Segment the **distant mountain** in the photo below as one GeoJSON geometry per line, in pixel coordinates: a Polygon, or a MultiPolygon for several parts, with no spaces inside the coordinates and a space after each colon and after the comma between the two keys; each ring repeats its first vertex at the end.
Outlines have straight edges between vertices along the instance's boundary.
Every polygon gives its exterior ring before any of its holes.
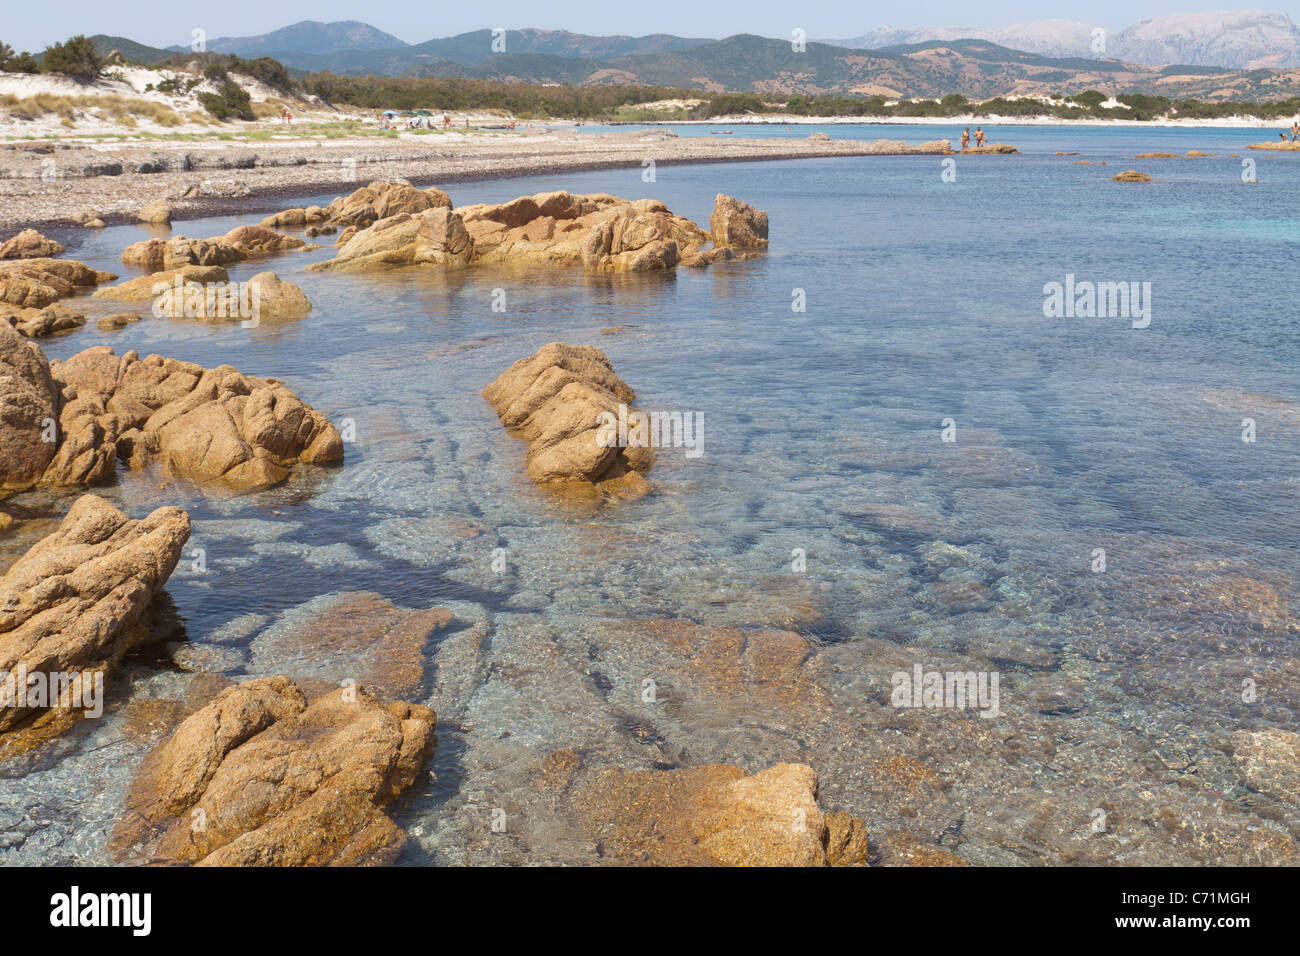
{"type": "Polygon", "coordinates": [[[1245,69],[1300,66],[1300,31],[1286,14],[1249,10],[1193,13],[1143,20],[1118,32],[1107,31],[1103,48],[1094,48],[1094,25],[1070,20],[1044,20],[992,28],[952,27],[901,29],[884,26],[857,37],[827,42],[855,49],[878,49],[904,44],[972,38],[988,40],[1014,49],[1055,57],[1113,58],[1151,66],[1178,64],[1245,69]]]}
{"type": "Polygon", "coordinates": [[[409,46],[404,41],[364,23],[356,21],[341,21],[326,23],[315,21],[302,21],[263,35],[240,37],[222,37],[209,40],[207,45],[209,52],[228,53],[247,58],[293,53],[326,55],[349,51],[393,49],[409,46]]]}
{"type": "MultiPolygon", "coordinates": [[[[1072,21],[1042,21],[990,31],[1022,46],[1041,46],[1055,51],[1051,56],[983,39],[957,36],[906,43],[887,42],[912,37],[913,31],[880,30],[850,42],[886,43],[877,47],[849,47],[813,42],[796,53],[788,40],[743,34],[716,41],[666,35],[601,37],[547,30],[508,30],[503,53],[494,50],[489,29],[408,45],[361,23],[299,23],[260,37],[212,40],[209,49],[249,57],[271,55],[295,71],[330,71],[339,75],[448,76],[532,83],[649,85],[717,92],[753,92],[778,96],[826,94],[917,98],[959,93],[969,98],[1076,93],[1091,89],[1109,93],[1132,92],[1200,99],[1276,99],[1300,93],[1300,71],[1235,71],[1205,63],[1217,57],[1252,57],[1261,42],[1281,44],[1283,27],[1295,31],[1285,16],[1244,14],[1236,19],[1206,14],[1144,22],[1108,38],[1104,59],[1091,48],[1093,26],[1072,21]],[[1138,64],[1118,51],[1131,48],[1162,60],[1183,60],[1182,65],[1159,67],[1138,64]],[[1215,32],[1214,24],[1238,24],[1238,28],[1215,32]],[[297,45],[295,51],[273,48],[286,43],[297,45]]],[[[117,37],[95,37],[101,50],[116,49],[131,60],[156,64],[170,53],[117,37]]],[[[1272,54],[1282,67],[1291,64],[1284,45],[1272,54]]]]}
{"type": "Polygon", "coordinates": [[[104,35],[100,34],[90,37],[100,55],[106,55],[115,50],[131,63],[150,65],[161,63],[174,55],[174,51],[148,46],[123,37],[104,35]]]}
{"type": "Polygon", "coordinates": [[[1286,14],[1251,11],[1216,11],[1184,14],[1141,21],[1120,32],[1114,39],[1107,53],[1140,63],[1157,64],[1174,63],[1249,69],[1300,66],[1300,31],[1286,14]]]}
{"type": "Polygon", "coordinates": [[[1051,57],[1095,57],[1091,44],[1094,25],[1063,19],[1048,19],[993,28],[947,27],[904,29],[883,26],[858,37],[827,42],[853,49],[874,49],[937,41],[950,41],[962,39],[978,39],[990,41],[1006,47],[1051,57]]]}
{"type": "MultiPolygon", "coordinates": [[[[537,53],[500,53],[470,65],[427,55],[402,72],[406,75],[451,76],[534,83],[651,85],[717,92],[728,91],[770,94],[774,99],[796,94],[837,94],[894,98],[939,97],[953,92],[981,100],[1000,95],[1070,94],[1094,89],[1109,93],[1132,92],[1205,99],[1272,99],[1300,93],[1300,73],[1236,72],[1221,68],[1182,66],[1161,69],[1122,62],[1081,57],[1054,58],[1007,48],[982,40],[935,41],[873,50],[854,50],[811,42],[803,52],[792,51],[790,41],[740,35],[676,51],[637,54],[601,60],[537,53]]],[[[337,57],[332,69],[341,72],[337,57]]]]}

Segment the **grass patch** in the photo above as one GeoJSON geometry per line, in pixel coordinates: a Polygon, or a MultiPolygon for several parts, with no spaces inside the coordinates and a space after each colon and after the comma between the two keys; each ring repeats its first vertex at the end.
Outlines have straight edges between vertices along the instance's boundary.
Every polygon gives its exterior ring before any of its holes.
{"type": "Polygon", "coordinates": [[[178,126],[183,123],[183,118],[167,105],[144,99],[124,97],[72,96],[49,93],[40,93],[21,98],[11,95],[0,96],[0,109],[6,110],[10,119],[35,120],[52,114],[59,116],[62,126],[74,127],[77,113],[97,112],[101,116],[128,127],[134,127],[140,119],[165,127],[178,126]]]}

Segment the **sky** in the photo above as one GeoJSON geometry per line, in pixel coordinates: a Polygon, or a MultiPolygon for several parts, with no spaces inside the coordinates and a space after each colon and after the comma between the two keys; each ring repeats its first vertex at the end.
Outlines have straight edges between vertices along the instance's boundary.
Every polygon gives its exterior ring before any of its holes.
{"type": "MultiPolygon", "coordinates": [[[[1210,9],[1252,9],[1227,3],[1199,5],[1193,0],[916,0],[906,5],[855,0],[713,0],[657,0],[641,3],[614,3],[591,0],[480,0],[467,4],[436,3],[429,0],[316,0],[303,4],[279,4],[258,0],[223,0],[218,4],[173,4],[132,0],[60,0],[55,9],[27,0],[0,0],[0,40],[19,50],[36,51],[76,33],[120,35],[153,46],[189,45],[192,30],[202,27],[210,38],[261,34],[301,20],[360,20],[411,43],[489,27],[563,29],[578,33],[640,35],[660,32],[693,37],[721,37],[743,32],[785,38],[798,26],[811,38],[849,38],[884,24],[897,27],[952,25],[984,27],[1048,18],[1079,20],[1116,31],[1140,19],[1210,9]]],[[[1261,8],[1285,13],[1300,22],[1300,0],[1284,0],[1261,8]]]]}

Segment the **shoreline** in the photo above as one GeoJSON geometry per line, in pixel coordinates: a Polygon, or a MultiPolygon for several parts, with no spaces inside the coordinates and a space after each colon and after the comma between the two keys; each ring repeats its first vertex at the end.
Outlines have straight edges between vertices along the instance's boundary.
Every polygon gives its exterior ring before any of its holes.
{"type": "Polygon", "coordinates": [[[993,125],[999,127],[1078,126],[1112,128],[1224,129],[1288,129],[1293,118],[1282,118],[1275,122],[1265,122],[1252,117],[1235,117],[1226,119],[1136,120],[1098,118],[1066,119],[1055,117],[1012,117],[966,114],[949,117],[788,117],[766,114],[761,116],[725,116],[704,120],[615,121],[599,125],[636,127],[709,126],[745,125],[750,126],[836,126],[843,125],[882,126],[899,125],[932,126],[993,125]]]}
{"type": "Polygon", "coordinates": [[[0,180],[0,235],[26,228],[80,229],[80,212],[93,208],[107,225],[134,224],[139,209],[160,198],[171,206],[173,222],[213,216],[278,211],[287,199],[326,193],[345,195],[373,180],[401,178],[420,186],[625,167],[629,174],[629,193],[640,180],[646,161],[664,165],[740,162],[883,155],[950,155],[948,140],[913,145],[897,141],[742,139],[722,141],[652,133],[574,134],[475,145],[466,149],[430,149],[426,144],[362,141],[233,144],[224,149],[194,148],[192,144],[121,144],[84,147],[35,144],[14,148],[28,153],[19,169],[4,170],[0,180]],[[219,194],[187,196],[183,193],[206,185],[219,194]],[[40,179],[42,164],[54,162],[54,177],[40,179]],[[84,160],[92,164],[77,171],[76,164],[84,160]],[[139,172],[140,165],[164,171],[139,172]]]}

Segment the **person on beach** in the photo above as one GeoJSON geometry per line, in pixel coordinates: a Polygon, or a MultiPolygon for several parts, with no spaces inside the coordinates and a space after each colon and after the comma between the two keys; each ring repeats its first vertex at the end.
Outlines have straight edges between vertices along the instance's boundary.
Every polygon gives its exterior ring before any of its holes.
{"type": "Polygon", "coordinates": [[[965,128],[962,133],[961,138],[961,147],[964,152],[969,147],[970,141],[970,133],[969,128],[965,128]]]}

